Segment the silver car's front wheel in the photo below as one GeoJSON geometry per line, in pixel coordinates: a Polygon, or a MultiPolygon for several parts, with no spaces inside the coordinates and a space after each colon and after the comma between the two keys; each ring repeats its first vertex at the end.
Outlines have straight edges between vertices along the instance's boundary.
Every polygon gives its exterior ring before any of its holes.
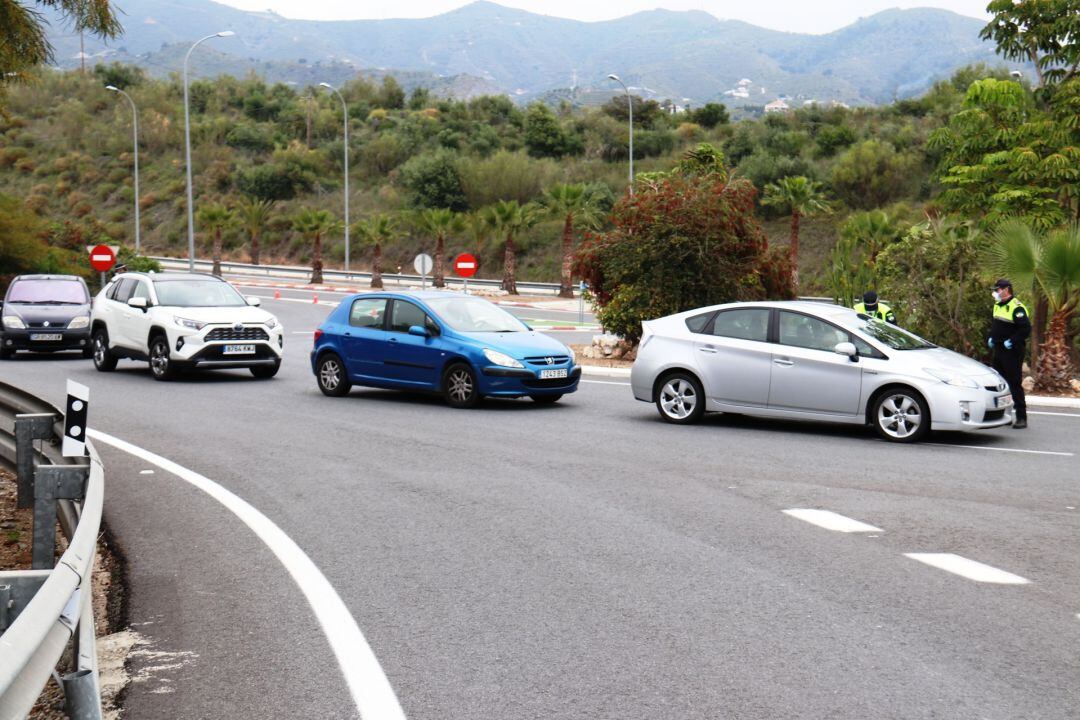
{"type": "Polygon", "coordinates": [[[661,380],[656,396],[656,404],[661,417],[666,421],[678,424],[688,424],[696,422],[703,416],[705,408],[705,399],[703,389],[697,378],[687,372],[678,372],[666,376],[661,380]]]}
{"type": "Polygon", "coordinates": [[[886,392],[876,402],[873,414],[875,428],[880,436],[892,442],[911,442],[919,440],[929,431],[930,421],[924,399],[915,392],[901,389],[886,392]]]}

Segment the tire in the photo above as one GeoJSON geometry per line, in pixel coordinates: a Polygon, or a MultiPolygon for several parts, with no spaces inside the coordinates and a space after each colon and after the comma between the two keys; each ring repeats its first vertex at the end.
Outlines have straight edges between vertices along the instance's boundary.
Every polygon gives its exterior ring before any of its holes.
{"type": "Polygon", "coordinates": [[[553,395],[530,395],[530,398],[536,403],[542,405],[551,405],[556,403],[564,396],[561,394],[555,394],[553,395]]]}
{"type": "Polygon", "coordinates": [[[887,441],[901,443],[917,442],[926,436],[930,429],[930,416],[926,402],[920,394],[908,388],[896,388],[887,390],[878,397],[873,406],[871,421],[878,435],[887,441]]]}
{"type": "Polygon", "coordinates": [[[348,377],[344,364],[340,357],[334,353],[327,353],[319,358],[316,375],[319,388],[323,394],[332,397],[341,397],[348,394],[351,389],[351,382],[348,377]]]}
{"type": "Polygon", "coordinates": [[[150,342],[149,352],[151,373],[154,379],[160,381],[168,381],[174,379],[176,375],[176,367],[170,357],[170,350],[167,338],[163,335],[155,335],[150,342]]]}
{"type": "Polygon", "coordinates": [[[260,379],[268,379],[274,377],[280,369],[280,360],[271,366],[258,366],[249,368],[253,376],[260,379]]]}
{"type": "Polygon", "coordinates": [[[92,356],[95,367],[98,371],[107,372],[114,370],[117,366],[118,358],[109,351],[108,333],[104,328],[100,328],[93,333],[92,340],[92,356]]]}
{"type": "Polygon", "coordinates": [[[15,352],[13,349],[5,348],[0,348],[0,360],[9,360],[14,356],[15,352]]]}
{"type": "Polygon", "coordinates": [[[447,404],[454,408],[462,409],[475,407],[481,399],[479,391],[475,372],[470,365],[462,362],[453,363],[446,371],[443,380],[444,396],[447,404]]]}
{"type": "Polygon", "coordinates": [[[658,384],[655,404],[663,420],[675,424],[692,424],[700,421],[705,411],[705,395],[700,381],[691,373],[684,371],[677,371],[664,376],[658,384]]]}
{"type": "Polygon", "coordinates": [[[94,356],[94,350],[93,343],[91,340],[91,344],[81,350],[81,354],[84,359],[92,359],[94,356]]]}

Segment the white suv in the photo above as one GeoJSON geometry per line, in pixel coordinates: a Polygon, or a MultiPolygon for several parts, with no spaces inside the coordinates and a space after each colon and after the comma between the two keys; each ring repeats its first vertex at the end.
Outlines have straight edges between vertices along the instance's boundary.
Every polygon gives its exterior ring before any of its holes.
{"type": "Polygon", "coordinates": [[[149,361],[153,377],[158,380],[169,380],[183,369],[248,368],[256,378],[272,378],[278,371],[283,353],[283,328],[274,316],[259,308],[260,300],[255,297],[246,298],[227,282],[213,275],[177,273],[164,274],[131,272],[118,275],[96,296],[91,313],[91,330],[94,365],[100,371],[112,371],[121,357],[149,361]]]}

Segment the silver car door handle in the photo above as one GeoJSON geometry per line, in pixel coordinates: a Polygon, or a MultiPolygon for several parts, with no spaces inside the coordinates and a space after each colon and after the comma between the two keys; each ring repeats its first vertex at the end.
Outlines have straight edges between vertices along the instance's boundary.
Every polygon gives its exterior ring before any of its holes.
{"type": "Polygon", "coordinates": [[[700,352],[715,354],[719,351],[715,347],[711,346],[704,346],[699,348],[700,352]]]}
{"type": "Polygon", "coordinates": [[[773,360],[774,364],[780,365],[785,367],[795,365],[794,361],[786,359],[777,358],[773,360]]]}

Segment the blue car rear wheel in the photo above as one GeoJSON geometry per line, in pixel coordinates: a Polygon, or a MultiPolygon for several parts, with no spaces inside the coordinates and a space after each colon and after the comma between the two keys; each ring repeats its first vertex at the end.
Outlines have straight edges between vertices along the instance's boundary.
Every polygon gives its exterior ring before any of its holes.
{"type": "Polygon", "coordinates": [[[319,388],[326,396],[339,397],[348,394],[351,388],[351,383],[346,372],[344,365],[339,356],[333,353],[328,353],[319,358],[317,369],[317,379],[319,388]]]}

